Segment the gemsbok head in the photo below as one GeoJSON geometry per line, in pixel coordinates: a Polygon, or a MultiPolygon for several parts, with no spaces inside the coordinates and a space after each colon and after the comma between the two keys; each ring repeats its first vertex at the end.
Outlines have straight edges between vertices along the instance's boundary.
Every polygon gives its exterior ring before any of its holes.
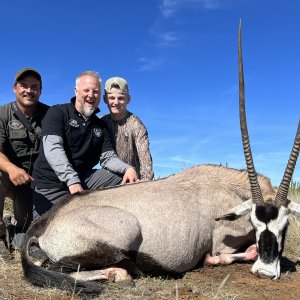
{"type": "Polygon", "coordinates": [[[300,204],[290,201],[287,197],[290,184],[295,167],[299,152],[300,144],[300,121],[298,124],[298,128],[290,156],[283,177],[276,194],[263,198],[260,186],[259,186],[251,152],[250,143],[247,126],[245,108],[245,91],[241,39],[241,21],[239,26],[238,47],[239,92],[240,122],[242,140],[250,185],[251,189],[252,199],[244,202],[239,206],[234,208],[227,214],[216,220],[235,220],[244,215],[250,213],[250,221],[255,231],[257,252],[257,259],[251,270],[255,274],[260,277],[265,277],[277,280],[280,276],[280,260],[283,251],[286,232],[288,225],[288,215],[293,214],[300,217],[300,204]]]}

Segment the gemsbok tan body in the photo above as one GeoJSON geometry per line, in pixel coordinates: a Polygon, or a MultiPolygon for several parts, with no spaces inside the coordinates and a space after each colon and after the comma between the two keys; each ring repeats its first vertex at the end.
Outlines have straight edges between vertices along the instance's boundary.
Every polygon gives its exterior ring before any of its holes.
{"type": "Polygon", "coordinates": [[[284,176],[276,193],[269,179],[256,173],[252,159],[246,120],[240,25],[239,36],[239,62],[240,114],[242,138],[247,166],[247,170],[239,170],[213,165],[203,165],[194,167],[163,179],[87,192],[73,196],[56,205],[32,224],[26,235],[21,254],[23,268],[26,278],[34,284],[41,286],[66,287],[88,294],[95,294],[101,291],[103,285],[95,280],[108,280],[117,281],[128,280],[141,274],[164,275],[176,275],[197,268],[203,261],[207,264],[226,264],[239,260],[256,260],[251,270],[255,275],[276,279],[280,277],[280,262],[289,212],[300,216],[300,206],[286,198],[299,151],[300,141],[300,129],[299,124],[296,137],[284,176]],[[245,249],[250,246],[247,252],[239,253],[240,249],[245,249]],[[50,267],[43,267],[44,262],[50,267]]]}

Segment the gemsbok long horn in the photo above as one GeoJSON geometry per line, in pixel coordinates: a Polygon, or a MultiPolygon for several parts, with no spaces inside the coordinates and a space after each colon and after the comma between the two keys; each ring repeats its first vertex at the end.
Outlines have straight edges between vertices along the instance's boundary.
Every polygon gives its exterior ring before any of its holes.
{"type": "Polygon", "coordinates": [[[260,187],[258,183],[257,174],[254,165],[251,150],[250,143],[247,126],[245,107],[245,91],[244,82],[243,61],[242,56],[241,37],[241,33],[242,23],[241,20],[239,25],[238,44],[238,58],[239,80],[239,97],[240,119],[240,124],[241,130],[242,140],[247,168],[248,175],[250,184],[253,203],[263,202],[263,199],[260,187]]]}
{"type": "Polygon", "coordinates": [[[299,121],[296,135],[288,163],[282,180],[279,187],[276,195],[275,202],[279,204],[280,205],[287,206],[288,202],[287,197],[290,184],[294,171],[299,153],[300,145],[300,121],[299,121]]]}

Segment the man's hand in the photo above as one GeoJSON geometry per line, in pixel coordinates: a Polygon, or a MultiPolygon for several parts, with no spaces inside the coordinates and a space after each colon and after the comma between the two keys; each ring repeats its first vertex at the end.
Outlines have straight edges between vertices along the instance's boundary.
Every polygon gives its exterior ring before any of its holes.
{"type": "Polygon", "coordinates": [[[138,179],[138,177],[136,171],[134,168],[128,168],[125,173],[123,177],[123,179],[121,183],[121,185],[127,183],[132,183],[140,181],[138,179]]]}
{"type": "Polygon", "coordinates": [[[75,183],[77,184],[73,184],[68,187],[69,189],[70,194],[74,194],[79,193],[83,191],[84,191],[84,190],[81,185],[80,183],[75,183]]]}
{"type": "Polygon", "coordinates": [[[33,180],[34,180],[25,170],[14,165],[13,165],[8,168],[7,169],[8,175],[11,181],[15,186],[19,186],[25,184],[27,184],[33,180]]]}

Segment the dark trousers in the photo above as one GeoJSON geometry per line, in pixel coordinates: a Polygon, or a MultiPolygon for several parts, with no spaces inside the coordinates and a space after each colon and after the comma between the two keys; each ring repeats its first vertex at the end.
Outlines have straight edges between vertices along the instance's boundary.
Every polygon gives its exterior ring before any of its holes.
{"type": "MultiPolygon", "coordinates": [[[[61,201],[70,195],[68,187],[60,188],[52,187],[48,189],[42,189],[36,186],[33,193],[33,202],[35,207],[35,211],[33,213],[33,218],[35,219],[47,211],[55,204],[61,201]]],[[[94,169],[80,176],[81,184],[84,190],[93,190],[105,187],[114,186],[122,182],[122,177],[104,169],[94,169]]]]}
{"type": "Polygon", "coordinates": [[[0,223],[3,222],[3,215],[4,203],[5,197],[10,197],[13,201],[13,211],[16,221],[15,232],[17,233],[26,232],[32,220],[32,211],[33,207],[32,196],[32,190],[29,184],[18,186],[14,186],[10,180],[7,174],[0,172],[0,223]]]}

